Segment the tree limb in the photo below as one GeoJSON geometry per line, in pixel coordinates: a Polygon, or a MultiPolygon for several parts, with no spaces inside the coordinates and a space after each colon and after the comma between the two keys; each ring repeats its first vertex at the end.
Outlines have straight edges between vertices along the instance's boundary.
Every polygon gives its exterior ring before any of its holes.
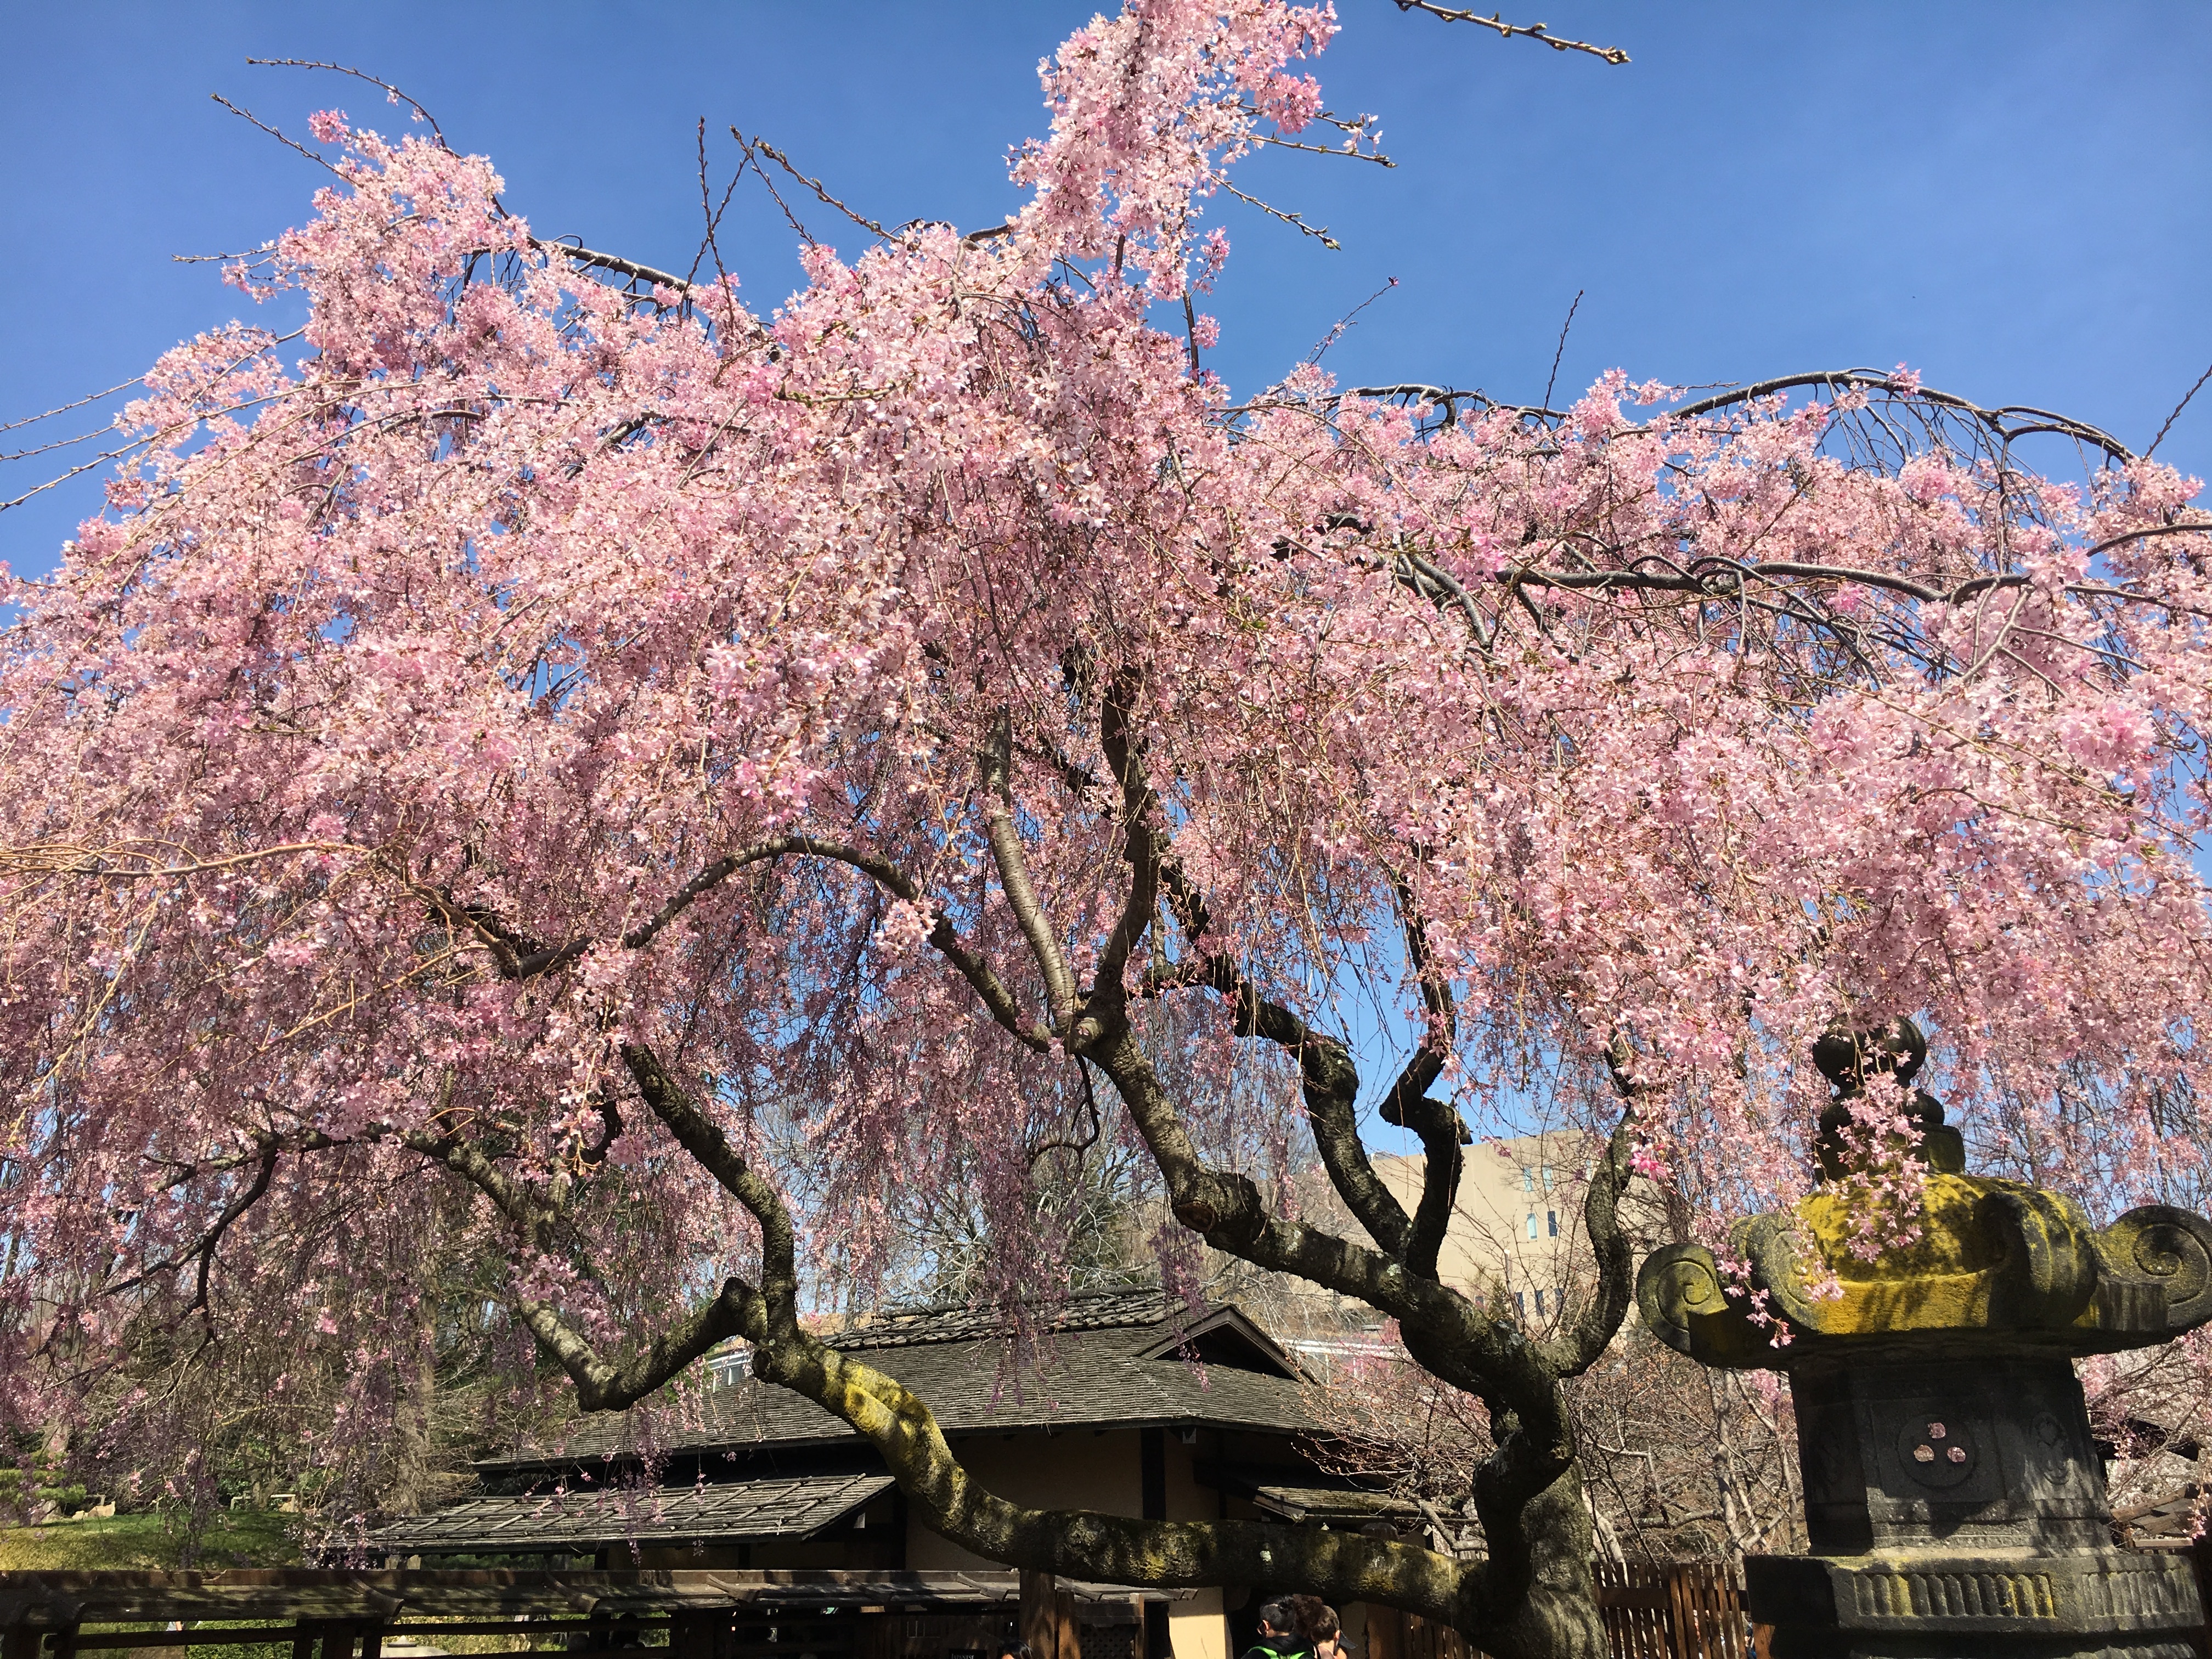
{"type": "Polygon", "coordinates": [[[1008,902],[1036,959],[1046,988],[1049,1027],[1055,1035],[1067,1033],[1075,1019],[1077,1000],[1073,979],[1033,886],[1012,816],[1011,781],[1011,715],[1001,708],[983,753],[984,811],[987,836],[1008,902]]]}
{"type": "Polygon", "coordinates": [[[1597,1361],[1619,1330],[1633,1297],[1634,1255],[1619,1213],[1620,1203],[1632,1175],[1636,1088],[1631,1070],[1634,1056],[1625,1036],[1617,1033],[1606,1052],[1607,1064],[1624,1107],[1608,1139],[1606,1152],[1593,1171],[1584,1195],[1583,1223],[1595,1257],[1595,1294],[1578,1312],[1574,1324],[1543,1345],[1547,1362],[1561,1377],[1580,1375],[1597,1361]]]}
{"type": "MultiPolygon", "coordinates": [[[[758,1291],[732,1275],[713,1298],[681,1316],[642,1348],[617,1363],[606,1359],[579,1328],[549,1302],[517,1295],[512,1304],[533,1337],[569,1376],[583,1410],[624,1409],[661,1387],[718,1344],[735,1335],[764,1335],[769,1328],[768,1307],[758,1291]]],[[[453,1171],[484,1193],[539,1254],[550,1254],[559,1215],[557,1207],[501,1171],[479,1148],[460,1138],[415,1130],[402,1135],[404,1145],[453,1171]]]]}
{"type": "Polygon", "coordinates": [[[1393,874],[1393,895],[1409,958],[1419,983],[1431,1026],[1378,1112],[1383,1121],[1413,1130],[1421,1139],[1425,1152],[1423,1188],[1402,1255],[1410,1272],[1432,1280],[1437,1278],[1439,1254],[1449,1224],[1463,1171],[1462,1145],[1472,1139],[1458,1111],[1448,1103],[1427,1097],[1425,1091],[1441,1073],[1455,1028],[1455,1009],[1448,984],[1434,965],[1423,923],[1406,881],[1393,874]]]}
{"type": "Polygon", "coordinates": [[[878,1451],[925,1526],[983,1558],[1016,1566],[1136,1585],[1294,1587],[1331,1596],[1340,1604],[1362,1601],[1401,1607],[1480,1635],[1489,1601],[1481,1564],[1461,1564],[1425,1549],[1348,1533],[1285,1527],[1256,1521],[1176,1522],[1141,1520],[1081,1510],[1035,1510],[1016,1505],[987,1490],[958,1462],[925,1401],[887,1374],[803,1335],[768,1344],[755,1357],[757,1375],[812,1401],[853,1426],[878,1451]]]}

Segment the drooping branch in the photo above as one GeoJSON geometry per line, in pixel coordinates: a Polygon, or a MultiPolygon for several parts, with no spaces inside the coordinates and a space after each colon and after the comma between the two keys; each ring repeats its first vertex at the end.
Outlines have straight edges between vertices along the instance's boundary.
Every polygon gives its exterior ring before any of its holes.
{"type": "Polygon", "coordinates": [[[1118,1000],[1122,977],[1130,957],[1151,924],[1158,903],[1160,852],[1155,820],[1160,806],[1133,739],[1131,721],[1141,681],[1126,671],[1115,676],[1101,702],[1101,746],[1121,792],[1125,860],[1132,870],[1128,893],[1100,957],[1094,998],[1103,994],[1118,1000]]]}
{"type": "MultiPolygon", "coordinates": [[[[2135,459],[2135,453],[2104,430],[2070,416],[2032,406],[2013,404],[1988,409],[1959,395],[1920,386],[1911,392],[1913,398],[1968,416],[2002,442],[2042,432],[2066,436],[2090,444],[2122,464],[2135,459]],[[2008,428],[2006,419],[2014,416],[2027,417],[2021,423],[2008,428]]],[[[1803,387],[1826,387],[1832,391],[1894,392],[1899,388],[1893,376],[1867,368],[1773,376],[1670,409],[1668,419],[1688,419],[1803,387]]]]}
{"type": "Polygon", "coordinates": [[[1337,1194],[1382,1252],[1402,1259],[1411,1234],[1411,1220],[1401,1202],[1376,1175],[1358,1128],[1355,1109],[1360,1079],[1348,1048],[1334,1036],[1316,1030],[1285,1006],[1265,998],[1228,957],[1208,957],[1192,981],[1212,988],[1230,1003],[1232,1030],[1239,1036],[1257,1036],[1275,1045],[1299,1066],[1303,1097],[1318,1154],[1337,1194]]]}
{"type": "Polygon", "coordinates": [[[782,1197],[729,1145],[726,1136],[690,1094],[673,1081],[651,1049],[641,1044],[625,1044],[620,1052],[646,1103],[694,1159],[746,1208],[761,1229],[763,1240],[763,1277],[761,1289],[775,1330],[796,1329],[798,1279],[795,1226],[782,1197]]]}
{"type": "Polygon", "coordinates": [[[1271,1271],[1290,1273],[1370,1305],[1407,1327],[1430,1332],[1442,1356],[1436,1375],[1463,1389],[1526,1400],[1534,1408],[1548,1395],[1553,1379],[1540,1367],[1531,1344],[1447,1285],[1412,1275],[1400,1260],[1307,1224],[1276,1215],[1249,1176],[1209,1167],[1133,1031],[1125,1023],[1090,1048],[1087,1054],[1113,1082],[1164,1180],[1171,1213],[1215,1248],[1271,1271]]]}
{"type": "Polygon", "coordinates": [[[561,240],[545,240],[532,238],[529,246],[539,251],[561,256],[579,268],[604,270],[673,290],[690,297],[695,293],[694,284],[670,272],[616,255],[586,247],[578,243],[561,240]]]}
{"type": "MultiPolygon", "coordinates": [[[[1344,1044],[1312,1029],[1285,1008],[1262,998],[1230,957],[1199,955],[1168,976],[1177,982],[1210,987],[1229,1000],[1235,1034],[1268,1040],[1300,1066],[1302,1092],[1320,1156],[1336,1190],[1364,1228],[1388,1254],[1402,1255],[1409,1224],[1403,1207],[1376,1175],[1358,1132],[1355,1108],[1360,1078],[1344,1044]]],[[[1206,907],[1172,854],[1172,840],[1158,822],[1159,800],[1132,738],[1131,720],[1137,683],[1128,675],[1116,675],[1102,702],[1102,747],[1121,790],[1127,856],[1133,867],[1132,883],[1075,1036],[1084,1045],[1127,1019],[1121,972],[1154,915],[1163,884],[1181,924],[1187,949],[1197,952],[1208,922],[1206,907]]]]}
{"type": "MultiPolygon", "coordinates": [[[[692,904],[745,867],[788,856],[817,857],[846,865],[872,878],[899,898],[915,904],[924,902],[921,886],[888,860],[851,845],[817,836],[794,834],[769,838],[734,851],[706,865],[644,922],[623,933],[620,942],[626,950],[645,950],[692,904]]],[[[503,978],[523,979],[557,970],[580,959],[597,941],[581,934],[557,946],[547,946],[481,906],[461,906],[437,890],[410,884],[451,926],[470,933],[492,954],[503,978]]],[[[1049,1052],[1049,1035],[1023,1017],[1012,993],[986,962],[963,941],[943,906],[932,906],[932,926],[927,939],[967,980],[1000,1025],[1035,1052],[1049,1052]]]]}

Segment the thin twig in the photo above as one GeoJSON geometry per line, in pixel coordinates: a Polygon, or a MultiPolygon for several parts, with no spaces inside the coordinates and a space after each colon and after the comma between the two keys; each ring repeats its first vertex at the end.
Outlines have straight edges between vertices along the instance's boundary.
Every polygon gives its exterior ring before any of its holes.
{"type": "Polygon", "coordinates": [[[1290,149],[1334,157],[1366,161],[1388,168],[1395,168],[1396,162],[1387,155],[1377,152],[1366,152],[1308,143],[1266,135],[1255,135],[1252,141],[1262,144],[1290,149]]]}
{"type": "Polygon", "coordinates": [[[713,252],[716,272],[725,290],[727,287],[727,276],[716,240],[718,224],[746,167],[750,164],[750,156],[744,156],[734,171],[719,205],[710,204],[705,132],[706,123],[703,115],[698,121],[697,137],[702,210],[706,222],[704,237],[686,278],[687,284],[696,276],[699,265],[709,251],[713,252]]]}
{"type": "Polygon", "coordinates": [[[1585,290],[1578,289],[1565,320],[1555,352],[1554,359],[1542,401],[1543,405],[1547,408],[1550,406],[1554,386],[1572,321],[1585,290]]]}
{"type": "Polygon", "coordinates": [[[1328,333],[1312,350],[1305,360],[1308,365],[1316,364],[1328,349],[1331,349],[1354,322],[1359,314],[1382,295],[1398,285],[1397,279],[1394,276],[1387,279],[1385,286],[1376,291],[1338,320],[1328,333]]]}
{"type": "Polygon", "coordinates": [[[84,396],[70,403],[58,406],[39,414],[0,423],[0,434],[14,430],[94,403],[132,386],[141,384],[143,377],[135,376],[102,391],[84,396]]]}
{"type": "Polygon", "coordinates": [[[1224,176],[1218,173],[1211,175],[1212,182],[1235,198],[1321,241],[1323,246],[1333,250],[1340,249],[1340,244],[1329,234],[1326,228],[1317,228],[1306,223],[1300,214],[1281,210],[1243,191],[1229,183],[1224,176]]]}
{"type": "Polygon", "coordinates": [[[436,119],[424,106],[394,85],[357,69],[330,62],[295,59],[263,59],[249,58],[245,61],[251,66],[297,67],[330,71],[353,77],[380,88],[393,100],[409,105],[419,118],[428,125],[440,147],[450,152],[451,149],[436,119]]]}
{"type": "Polygon", "coordinates": [[[1559,52],[1581,52],[1617,66],[1631,62],[1628,52],[1619,47],[1601,47],[1588,42],[1559,39],[1550,34],[1545,23],[1525,26],[1506,23],[1498,13],[1486,16],[1468,9],[1450,8],[1429,0],[1394,0],[1401,11],[1420,11],[1446,21],[1468,22],[1492,28],[1505,40],[1518,36],[1536,40],[1559,52]]]}
{"type": "Polygon", "coordinates": [[[2212,380],[2212,365],[2209,367],[2172,410],[2143,454],[2145,459],[2150,459],[2173,424],[2208,380],[2212,380]]]}
{"type": "Polygon", "coordinates": [[[344,173],[323,157],[240,107],[231,103],[220,94],[210,93],[211,99],[224,107],[346,182],[353,182],[344,173]]]}
{"type": "MultiPolygon", "coordinates": [[[[817,246],[816,240],[800,222],[776,189],[764,168],[758,167],[756,157],[756,172],[796,234],[810,246],[817,246]]],[[[749,156],[752,156],[757,141],[747,139],[737,127],[732,125],[728,131],[749,156]]]]}
{"type": "Polygon", "coordinates": [[[752,143],[800,183],[805,185],[825,204],[833,207],[855,223],[884,239],[912,245],[910,240],[888,229],[877,221],[860,214],[830,192],[821,180],[801,173],[784,154],[764,139],[756,138],[752,143]]]}

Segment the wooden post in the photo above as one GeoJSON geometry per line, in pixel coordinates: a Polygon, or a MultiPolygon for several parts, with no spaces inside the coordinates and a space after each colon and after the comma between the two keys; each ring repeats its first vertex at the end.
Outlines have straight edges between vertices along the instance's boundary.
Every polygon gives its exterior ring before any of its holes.
{"type": "Polygon", "coordinates": [[[9,1627],[0,1634],[0,1659],[36,1659],[43,1633],[42,1628],[16,1626],[9,1627]]]}
{"type": "MultiPolygon", "coordinates": [[[[669,1659],[720,1659],[715,1650],[717,1615],[713,1613],[678,1612],[671,1620],[669,1659]]],[[[718,1616],[726,1625],[727,1614],[718,1616]]]]}
{"type": "MultiPolygon", "coordinates": [[[[1020,1639],[1029,1646],[1033,1659],[1060,1659],[1057,1643],[1056,1587],[1051,1574],[1023,1568],[1018,1573],[1020,1639]]],[[[15,1659],[11,1652],[6,1659],[15,1659]]]]}
{"type": "Polygon", "coordinates": [[[1076,1619],[1074,1599],[1071,1592],[1060,1589],[1055,1592],[1053,1600],[1055,1659],[1081,1659],[1079,1632],[1076,1619]]]}

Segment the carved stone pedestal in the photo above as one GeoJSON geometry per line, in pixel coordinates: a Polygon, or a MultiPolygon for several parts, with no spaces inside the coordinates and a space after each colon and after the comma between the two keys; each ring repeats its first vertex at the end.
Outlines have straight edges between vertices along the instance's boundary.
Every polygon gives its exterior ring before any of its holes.
{"type": "MultiPolygon", "coordinates": [[[[1869,1262],[1848,1248],[1853,1223],[1835,1188],[1823,1187],[1787,1214],[1757,1217],[1736,1227],[1730,1253],[1750,1265],[1748,1283],[1729,1284],[1704,1248],[1680,1244],[1653,1253],[1638,1279],[1644,1322],[1662,1340],[1709,1364],[1787,1371],[1796,1408],[1811,1556],[1750,1558],[1745,1565],[1748,1612],[1772,1629],[1771,1659],[2195,1659],[2203,1613],[2189,1560],[2113,1547],[2107,1498],[2072,1357],[2152,1346],[2212,1319],[2212,1222],[2162,1206],[2136,1210],[2100,1231],[2071,1200],[2017,1183],[1963,1175],[1963,1151],[1935,1100],[1917,1095],[1921,1153],[1930,1169],[1920,1239],[1869,1262]],[[1754,1297],[1789,1328],[1786,1346],[1746,1313],[1754,1297]],[[1826,1277],[1842,1293],[1814,1297],[1808,1285],[1826,1277]]],[[[1838,1085],[1838,1121],[1873,1060],[1909,1079],[1925,1048],[1902,1021],[1885,1035],[1815,1056],[1838,1085]]],[[[1842,1172],[1834,1122],[1822,1168],[1842,1172]]]]}
{"type": "Polygon", "coordinates": [[[1747,1564],[1747,1589],[1754,1619],[1775,1626],[1774,1659],[1805,1656],[2130,1655],[2135,1659],[2185,1659],[2202,1618],[2193,1571],[2187,1560],[2112,1549],[2101,1471],[2071,1362],[2033,1352],[1951,1363],[1816,1360],[1791,1367],[1812,1558],[1756,1558],[1747,1564]]]}

